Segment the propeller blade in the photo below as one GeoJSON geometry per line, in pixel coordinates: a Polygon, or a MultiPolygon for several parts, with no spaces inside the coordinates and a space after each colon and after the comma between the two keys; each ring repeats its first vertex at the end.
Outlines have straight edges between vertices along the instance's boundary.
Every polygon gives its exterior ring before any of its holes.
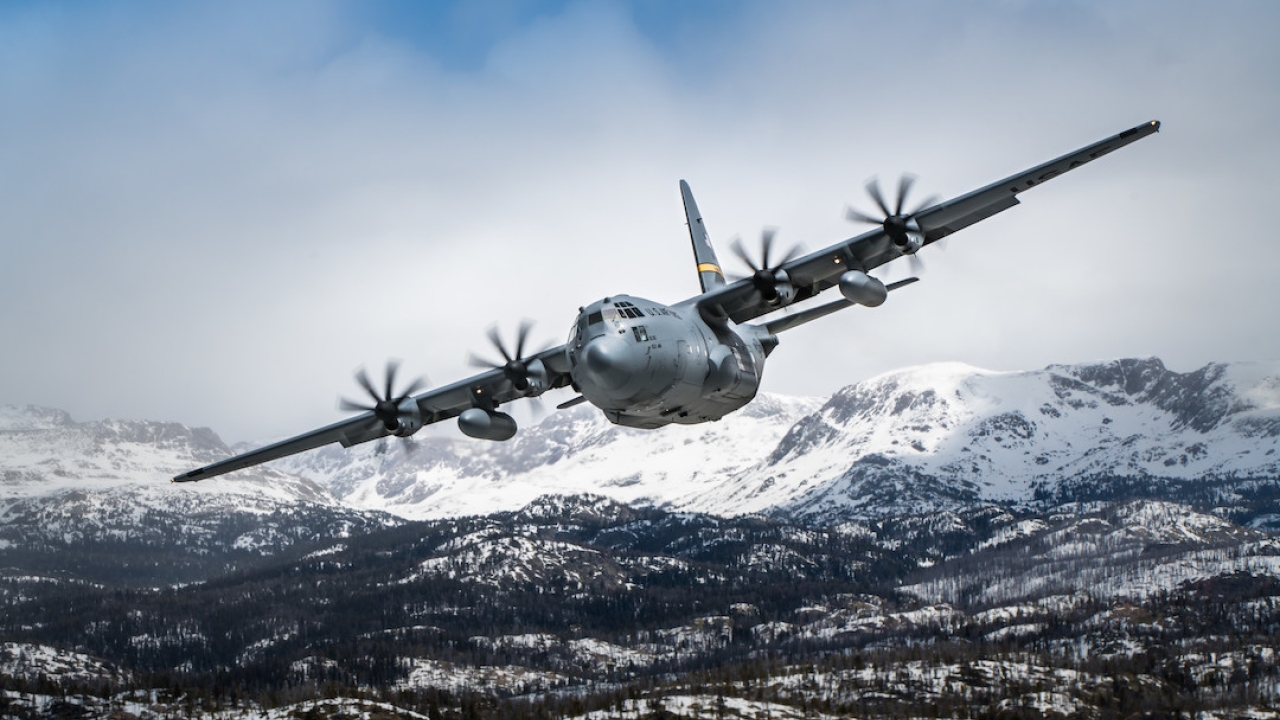
{"type": "MultiPolygon", "coordinates": [[[[534,324],[531,320],[523,319],[517,329],[513,353],[505,346],[496,325],[489,328],[486,335],[505,361],[498,363],[473,354],[469,354],[468,361],[471,366],[501,371],[517,390],[523,393],[530,387],[530,372],[526,361],[525,352],[534,324]]],[[[543,349],[551,348],[553,343],[548,343],[543,349]]]]}
{"type": "Polygon", "coordinates": [[[859,222],[874,225],[882,225],[884,218],[876,218],[865,214],[849,206],[846,212],[846,218],[853,222],[859,222]]]}
{"type": "Polygon", "coordinates": [[[419,390],[428,385],[427,381],[423,378],[419,377],[414,379],[407,388],[404,389],[401,393],[394,401],[397,406],[406,399],[412,396],[419,390]]]}
{"type": "Polygon", "coordinates": [[[388,359],[386,366],[385,388],[385,392],[381,399],[389,401],[392,397],[395,377],[398,371],[400,365],[400,361],[395,359],[388,359]]]}
{"type": "Polygon", "coordinates": [[[399,423],[399,419],[403,414],[397,406],[429,383],[422,377],[415,378],[399,395],[395,395],[395,383],[401,361],[397,359],[389,359],[386,366],[385,394],[380,396],[375,388],[363,366],[354,373],[356,381],[369,395],[374,402],[370,405],[361,404],[344,398],[339,397],[339,408],[344,411],[373,412],[379,421],[390,430],[395,430],[399,423]]]}
{"type": "Polygon", "coordinates": [[[761,264],[763,269],[771,268],[770,259],[771,250],[776,233],[776,229],[766,228],[762,233],[761,243],[762,247],[762,251],[761,264]]]}
{"type": "Polygon", "coordinates": [[[533,324],[529,319],[523,319],[519,326],[517,336],[517,343],[515,353],[515,359],[521,359],[524,357],[524,350],[525,344],[533,324]]]}
{"type": "Polygon", "coordinates": [[[547,413],[546,406],[541,397],[535,396],[530,398],[530,426],[537,424],[546,417],[547,413]]]}
{"type": "Polygon", "coordinates": [[[476,355],[473,353],[468,355],[468,364],[473,367],[489,369],[499,369],[503,367],[503,364],[494,362],[485,358],[476,355]]]}
{"type": "Polygon", "coordinates": [[[897,203],[894,214],[901,215],[905,202],[907,196],[911,188],[915,181],[915,176],[909,174],[905,174],[900,177],[898,192],[897,203]]]}
{"type": "Polygon", "coordinates": [[[912,273],[916,275],[921,274],[924,269],[924,264],[921,258],[919,258],[917,254],[913,253],[908,256],[908,262],[912,273]]]}
{"type": "Polygon", "coordinates": [[[356,380],[368,394],[372,398],[376,401],[381,400],[369,379],[363,366],[357,370],[355,376],[356,380]]]}
{"type": "Polygon", "coordinates": [[[496,325],[488,328],[487,335],[491,342],[497,349],[506,362],[509,362],[513,359],[505,347],[502,341],[496,325]]]}
{"type": "Polygon", "coordinates": [[[359,411],[370,411],[374,409],[373,406],[363,405],[343,398],[339,398],[339,410],[350,412],[359,411]]]}
{"type": "Polygon", "coordinates": [[[892,215],[887,204],[884,199],[879,186],[878,179],[874,178],[866,184],[866,189],[886,217],[892,215]]]}
{"type": "Polygon", "coordinates": [[[909,216],[913,217],[922,211],[934,205],[941,199],[940,195],[935,194],[929,196],[923,201],[913,210],[909,214],[909,216]]]}
{"type": "Polygon", "coordinates": [[[758,272],[760,268],[756,267],[755,263],[745,249],[739,237],[735,237],[731,243],[731,249],[733,253],[755,272],[758,272]]]}
{"type": "Polygon", "coordinates": [[[800,254],[802,248],[798,245],[793,245],[777,263],[777,266],[782,266],[794,259],[800,254]]]}
{"type": "MultiPolygon", "coordinates": [[[[771,257],[777,233],[777,228],[767,228],[762,232],[760,264],[756,262],[747,251],[739,238],[735,237],[731,244],[731,249],[740,260],[752,270],[752,274],[745,277],[758,276],[761,272],[775,269],[795,258],[801,251],[801,247],[797,245],[790,247],[780,260],[774,261],[771,257]]],[[[881,221],[875,221],[877,225],[881,221]]]]}
{"type": "Polygon", "coordinates": [[[846,208],[846,218],[852,222],[877,225],[881,225],[899,247],[906,244],[904,233],[922,235],[920,227],[915,221],[915,216],[938,202],[939,196],[932,194],[907,214],[903,214],[908,198],[917,178],[913,174],[905,173],[899,177],[895,209],[890,212],[877,178],[873,178],[866,183],[867,192],[883,212],[885,217],[877,218],[862,212],[850,206],[846,208]]]}

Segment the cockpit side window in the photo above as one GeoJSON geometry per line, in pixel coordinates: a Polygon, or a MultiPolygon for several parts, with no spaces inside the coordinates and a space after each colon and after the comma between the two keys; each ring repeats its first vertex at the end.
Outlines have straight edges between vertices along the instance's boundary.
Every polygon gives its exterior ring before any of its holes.
{"type": "Polygon", "coordinates": [[[601,311],[594,311],[589,314],[587,321],[588,326],[593,325],[599,324],[603,321],[603,317],[601,311]]]}

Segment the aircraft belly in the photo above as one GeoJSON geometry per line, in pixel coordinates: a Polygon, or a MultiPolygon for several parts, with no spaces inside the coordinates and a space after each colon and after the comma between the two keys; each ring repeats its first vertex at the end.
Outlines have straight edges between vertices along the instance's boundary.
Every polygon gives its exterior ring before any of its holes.
{"type": "Polygon", "coordinates": [[[750,402],[751,398],[737,398],[722,396],[700,397],[696,402],[690,405],[685,412],[676,415],[671,418],[673,422],[684,424],[695,424],[718,420],[742,407],[750,402]]]}

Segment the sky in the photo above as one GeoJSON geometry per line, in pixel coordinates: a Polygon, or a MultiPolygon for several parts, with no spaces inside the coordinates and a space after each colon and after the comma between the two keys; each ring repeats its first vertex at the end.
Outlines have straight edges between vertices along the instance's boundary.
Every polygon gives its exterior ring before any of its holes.
{"type": "MultiPolygon", "coordinates": [[[[815,250],[864,231],[844,220],[846,206],[872,209],[863,186],[872,176],[891,186],[904,171],[918,175],[917,196],[962,194],[1148,120],[1164,122],[1160,133],[1021,195],[1023,204],[923,251],[924,278],[876,309],[855,308],[786,333],[766,367],[763,391],[816,397],[896,368],[948,360],[1008,371],[1123,357],[1157,356],[1180,372],[1212,362],[1280,359],[1280,245],[1266,225],[1280,188],[1279,4],[1272,2],[977,0],[973,2],[571,2],[7,2],[0,9],[0,403],[62,408],[78,420],[145,418],[211,427],[230,442],[289,436],[339,419],[338,396],[360,397],[351,373],[362,365],[379,378],[386,358],[403,358],[403,373],[445,384],[472,374],[467,355],[486,353],[490,325],[509,333],[526,317],[538,342],[563,342],[579,306],[621,292],[672,304],[698,292],[677,182],[688,179],[721,256],[735,235],[754,246],[764,226],[778,228],[778,243],[815,250]]],[[[877,271],[888,281],[908,274],[899,261],[877,271]]]]}

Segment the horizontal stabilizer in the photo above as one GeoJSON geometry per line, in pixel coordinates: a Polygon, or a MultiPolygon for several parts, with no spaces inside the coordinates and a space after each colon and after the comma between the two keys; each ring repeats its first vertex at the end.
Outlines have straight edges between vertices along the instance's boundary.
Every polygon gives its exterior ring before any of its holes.
{"type": "Polygon", "coordinates": [[[569,400],[561,403],[556,406],[556,410],[563,410],[586,402],[586,397],[579,395],[569,400]]]}

